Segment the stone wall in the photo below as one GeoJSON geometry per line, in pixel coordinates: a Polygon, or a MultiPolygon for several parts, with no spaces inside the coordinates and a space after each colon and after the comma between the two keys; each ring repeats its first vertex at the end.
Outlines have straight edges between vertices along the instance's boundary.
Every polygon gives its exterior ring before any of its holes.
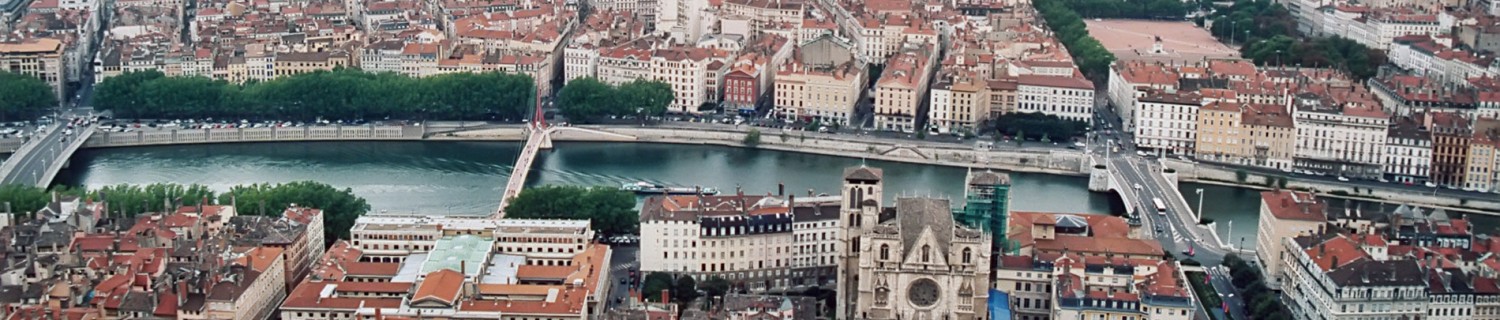
{"type": "Polygon", "coordinates": [[[150,129],[128,132],[97,132],[85,143],[85,148],[211,143],[264,142],[295,141],[390,140],[421,140],[423,128],[415,126],[383,126],[363,125],[361,126],[320,126],[277,128],[272,127],[264,128],[183,129],[150,129]]]}
{"type": "MultiPolygon", "coordinates": [[[[1069,150],[1045,151],[1015,150],[977,150],[973,148],[958,148],[953,144],[924,144],[918,141],[898,143],[887,140],[871,139],[867,141],[813,133],[770,129],[761,133],[760,142],[753,147],[763,149],[829,155],[834,156],[964,167],[1071,175],[1083,175],[1087,166],[1086,157],[1080,152],[1069,150]]],[[[639,142],[712,145],[747,147],[744,142],[749,131],[719,130],[708,130],[697,128],[620,127],[592,127],[595,129],[635,136],[639,142]]],[[[618,141],[611,137],[590,137],[572,135],[555,137],[555,141],[618,141]]]]}

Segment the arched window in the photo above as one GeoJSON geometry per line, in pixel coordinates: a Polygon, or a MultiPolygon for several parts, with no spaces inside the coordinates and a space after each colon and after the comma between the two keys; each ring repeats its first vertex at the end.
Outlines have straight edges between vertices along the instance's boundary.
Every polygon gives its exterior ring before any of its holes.
{"type": "Polygon", "coordinates": [[[925,263],[930,262],[930,246],[928,245],[923,245],[921,249],[921,261],[925,263]]]}
{"type": "Polygon", "coordinates": [[[971,263],[972,250],[969,248],[964,248],[962,254],[962,263],[967,264],[971,263]]]}
{"type": "Polygon", "coordinates": [[[885,244],[881,244],[879,256],[880,260],[889,260],[889,246],[885,244]]]}

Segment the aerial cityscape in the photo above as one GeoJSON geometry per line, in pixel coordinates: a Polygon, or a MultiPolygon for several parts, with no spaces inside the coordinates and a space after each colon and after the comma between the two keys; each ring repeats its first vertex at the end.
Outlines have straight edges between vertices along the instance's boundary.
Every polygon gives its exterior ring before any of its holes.
{"type": "Polygon", "coordinates": [[[1500,30],[1500,3],[1492,1],[1179,0],[0,0],[0,287],[0,319],[481,319],[538,320],[854,319],[985,320],[1500,319],[1500,30]]]}

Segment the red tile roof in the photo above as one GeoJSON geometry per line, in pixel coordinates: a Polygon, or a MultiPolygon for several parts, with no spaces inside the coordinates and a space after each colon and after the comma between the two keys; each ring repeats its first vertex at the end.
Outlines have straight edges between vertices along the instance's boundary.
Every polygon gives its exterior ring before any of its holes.
{"type": "Polygon", "coordinates": [[[1288,220],[1315,221],[1319,222],[1327,220],[1325,211],[1327,206],[1325,202],[1310,193],[1285,190],[1262,191],[1262,205],[1274,216],[1279,219],[1288,220]]]}
{"type": "Polygon", "coordinates": [[[1343,266],[1361,259],[1368,259],[1367,253],[1356,245],[1351,239],[1343,235],[1339,235],[1323,242],[1304,249],[1305,254],[1311,259],[1325,272],[1343,266]]]}
{"type": "Polygon", "coordinates": [[[456,302],[462,289],[462,286],[465,280],[465,276],[456,271],[447,268],[428,273],[425,278],[418,286],[412,297],[413,303],[424,300],[436,300],[450,305],[456,302]]]}

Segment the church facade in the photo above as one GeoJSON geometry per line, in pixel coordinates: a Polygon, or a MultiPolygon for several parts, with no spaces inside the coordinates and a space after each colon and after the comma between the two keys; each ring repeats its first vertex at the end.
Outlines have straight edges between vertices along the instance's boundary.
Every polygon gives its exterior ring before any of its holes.
{"type": "Polygon", "coordinates": [[[990,273],[991,236],[979,229],[967,227],[955,222],[952,206],[947,199],[914,197],[896,199],[893,206],[884,206],[882,170],[862,166],[848,169],[844,173],[841,223],[845,245],[842,251],[839,266],[838,314],[840,319],[905,319],[966,320],[987,318],[986,302],[988,298],[990,273]]]}

